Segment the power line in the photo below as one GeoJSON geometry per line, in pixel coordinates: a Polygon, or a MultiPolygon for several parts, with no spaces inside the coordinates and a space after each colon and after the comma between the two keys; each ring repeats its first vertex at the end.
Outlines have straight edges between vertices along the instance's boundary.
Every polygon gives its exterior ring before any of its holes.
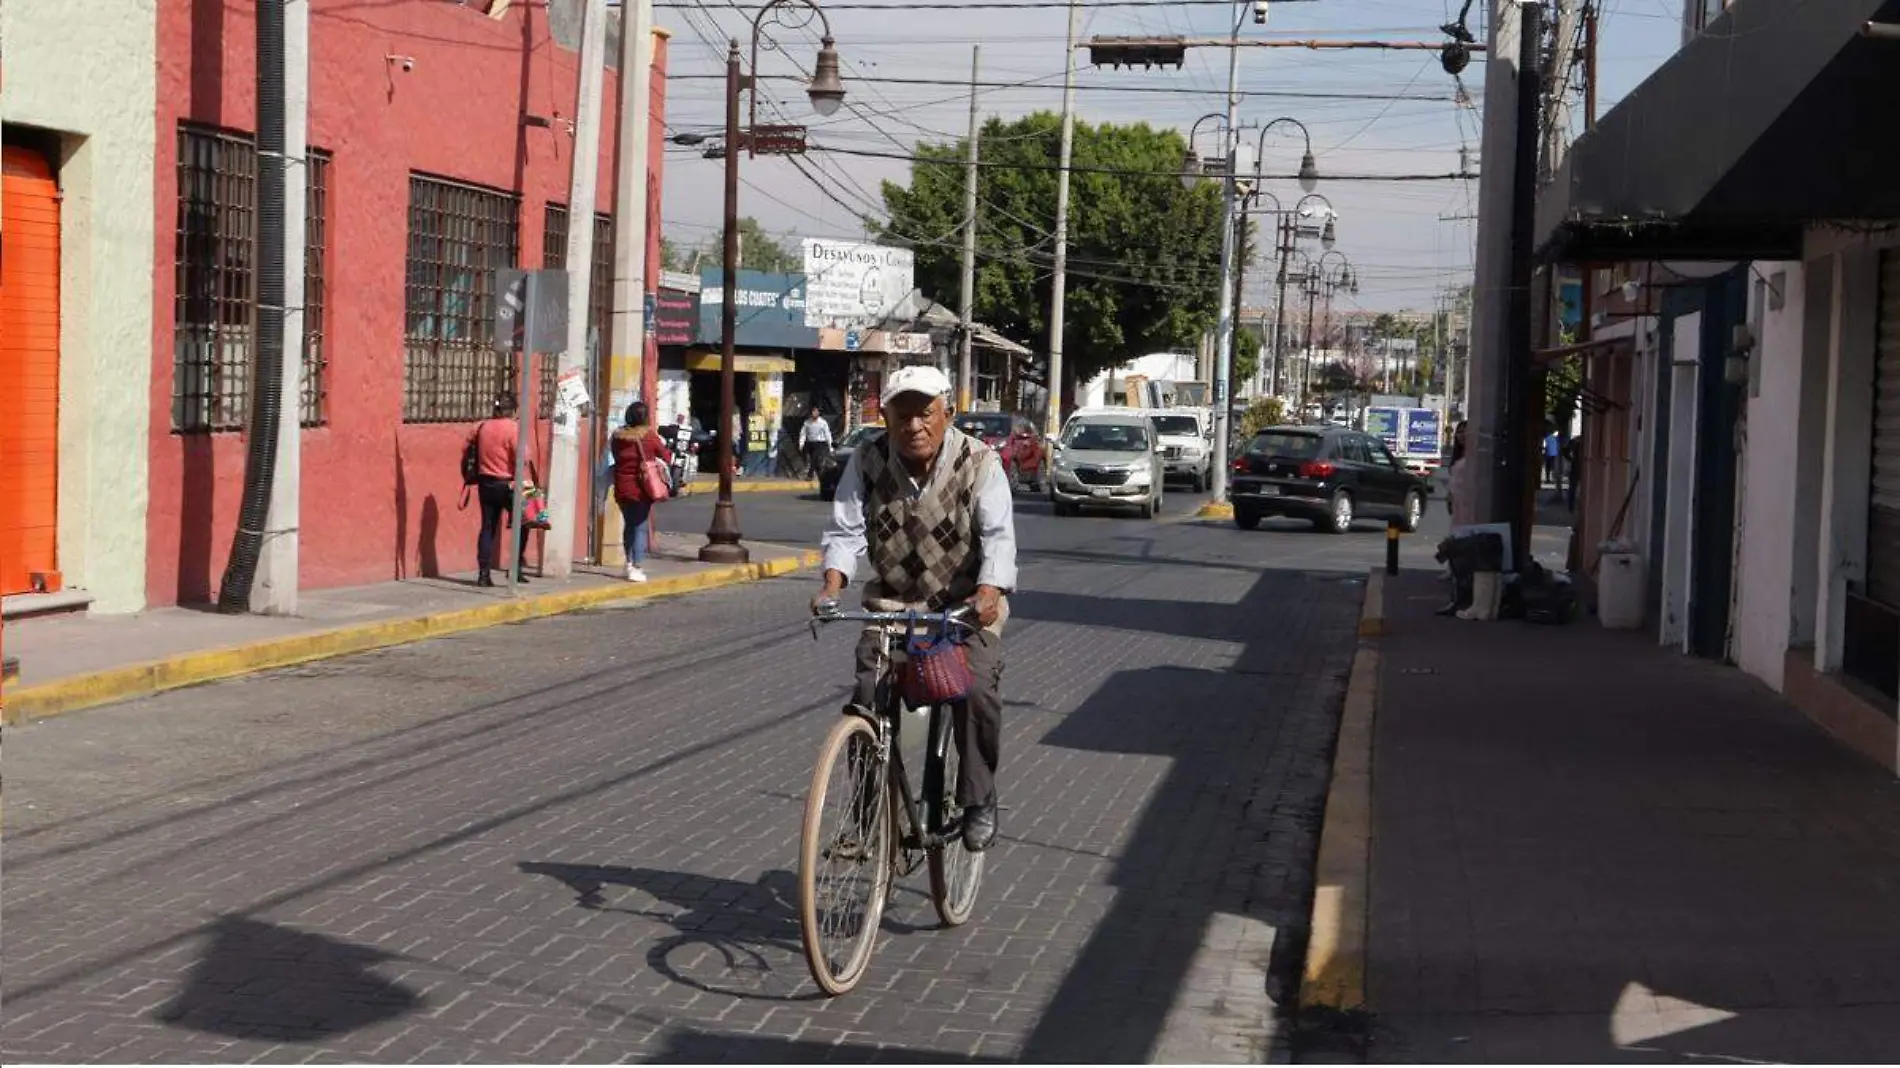
{"type": "MultiPolygon", "coordinates": [[[[1433,174],[1331,174],[1322,172],[1320,180],[1328,182],[1411,182],[1465,180],[1478,178],[1477,172],[1456,172],[1433,174]]],[[[956,160],[882,151],[813,144],[807,146],[807,152],[819,152],[950,166],[964,165],[956,160]]],[[[1073,173],[1089,173],[1138,177],[1155,177],[1178,178],[1177,172],[1096,167],[1073,165],[1068,169],[1073,173]]],[[[1022,164],[979,160],[978,167],[1024,171],[1058,171],[1058,164],[1022,164]]],[[[1241,177],[1275,181],[1294,181],[1300,176],[1292,174],[1270,175],[1245,175],[1241,177]]]]}
{"type": "MultiPolygon", "coordinates": [[[[1366,101],[1399,101],[1454,102],[1456,96],[1437,94],[1328,92],[1283,90],[1243,91],[1239,96],[1257,98],[1366,101]]],[[[1078,84],[1076,90],[1187,95],[1225,95],[1225,89],[1205,89],[1144,85],[1078,84]]],[[[970,87],[971,82],[946,79],[859,75],[850,81],[902,85],[970,87]]],[[[1015,82],[979,81],[974,83],[978,88],[1008,90],[1013,89],[1060,88],[1048,81],[1062,76],[1058,73],[1015,82]]],[[[724,73],[669,73],[668,80],[724,80],[724,73]]],[[[760,80],[803,81],[795,75],[759,75],[760,80]]]]}
{"type": "MultiPolygon", "coordinates": [[[[970,0],[966,3],[949,0],[928,0],[924,2],[872,3],[858,2],[824,3],[824,11],[856,10],[887,11],[900,13],[918,10],[1021,10],[1025,11],[1067,9],[1070,5],[1067,0],[1023,0],[1016,2],[1001,0],[970,0]]],[[[1161,10],[1184,7],[1233,7],[1235,0],[1078,0],[1079,6],[1088,9],[1108,9],[1115,8],[1161,10]]],[[[692,9],[700,5],[692,0],[657,0],[653,5],[657,9],[692,9]]],[[[1278,0],[1282,3],[1318,2],[1316,0],[1278,0]]]]}

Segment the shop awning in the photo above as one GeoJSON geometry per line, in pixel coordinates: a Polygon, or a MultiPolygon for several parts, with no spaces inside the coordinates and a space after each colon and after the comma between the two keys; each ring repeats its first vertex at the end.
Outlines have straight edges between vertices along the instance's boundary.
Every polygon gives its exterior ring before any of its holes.
{"type": "MultiPolygon", "coordinates": [[[[780,354],[735,353],[734,368],[736,373],[788,373],[796,370],[795,361],[780,354]]],[[[690,371],[709,371],[716,372],[721,370],[721,353],[716,350],[695,349],[686,353],[685,366],[690,371]]]]}
{"type": "Polygon", "coordinates": [[[1900,21],[1900,0],[1739,0],[1678,52],[1573,144],[1554,181],[1538,197],[1535,238],[1542,256],[1575,262],[1650,259],[1799,259],[1803,230],[1810,221],[1900,219],[1900,144],[1894,105],[1900,98],[1900,41],[1865,35],[1867,23],[1900,21]]]}

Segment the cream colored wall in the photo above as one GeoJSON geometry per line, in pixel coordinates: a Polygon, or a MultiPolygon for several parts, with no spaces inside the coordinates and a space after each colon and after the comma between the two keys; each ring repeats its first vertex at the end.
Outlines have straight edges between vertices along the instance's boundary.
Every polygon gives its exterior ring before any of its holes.
{"type": "Polygon", "coordinates": [[[153,284],[156,225],[153,178],[155,161],[156,0],[5,0],[0,3],[0,39],[5,41],[5,77],[0,86],[0,119],[61,134],[62,248],[59,515],[60,566],[67,583],[94,595],[94,612],[135,612],[145,603],[153,284]]]}

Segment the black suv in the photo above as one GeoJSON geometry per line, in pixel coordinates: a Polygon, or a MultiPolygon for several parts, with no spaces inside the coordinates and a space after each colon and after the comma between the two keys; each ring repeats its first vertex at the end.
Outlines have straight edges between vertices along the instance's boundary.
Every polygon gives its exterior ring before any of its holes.
{"type": "Polygon", "coordinates": [[[1286,426],[1268,428],[1257,433],[1240,456],[1233,461],[1230,495],[1237,527],[1254,530],[1264,516],[1306,517],[1322,530],[1340,535],[1349,531],[1355,518],[1396,518],[1407,533],[1417,530],[1430,487],[1426,480],[1409,473],[1378,438],[1348,428],[1325,426],[1286,426]]]}

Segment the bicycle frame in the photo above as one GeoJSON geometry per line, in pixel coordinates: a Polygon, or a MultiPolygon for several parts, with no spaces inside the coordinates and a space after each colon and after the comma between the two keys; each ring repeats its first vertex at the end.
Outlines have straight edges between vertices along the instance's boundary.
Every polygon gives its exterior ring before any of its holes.
{"type": "Polygon", "coordinates": [[[874,710],[851,704],[845,713],[865,718],[877,732],[879,757],[890,770],[889,779],[895,788],[897,813],[903,822],[897,843],[905,852],[921,852],[944,847],[961,829],[946,825],[943,801],[947,785],[944,781],[946,751],[954,736],[954,710],[948,702],[929,706],[921,799],[913,790],[897,740],[901,737],[901,696],[896,692],[895,647],[915,634],[920,624],[938,621],[944,626],[958,626],[973,632],[975,627],[953,610],[939,614],[836,611],[819,617],[813,622],[814,636],[819,622],[849,621],[871,623],[880,633],[874,710]]]}

